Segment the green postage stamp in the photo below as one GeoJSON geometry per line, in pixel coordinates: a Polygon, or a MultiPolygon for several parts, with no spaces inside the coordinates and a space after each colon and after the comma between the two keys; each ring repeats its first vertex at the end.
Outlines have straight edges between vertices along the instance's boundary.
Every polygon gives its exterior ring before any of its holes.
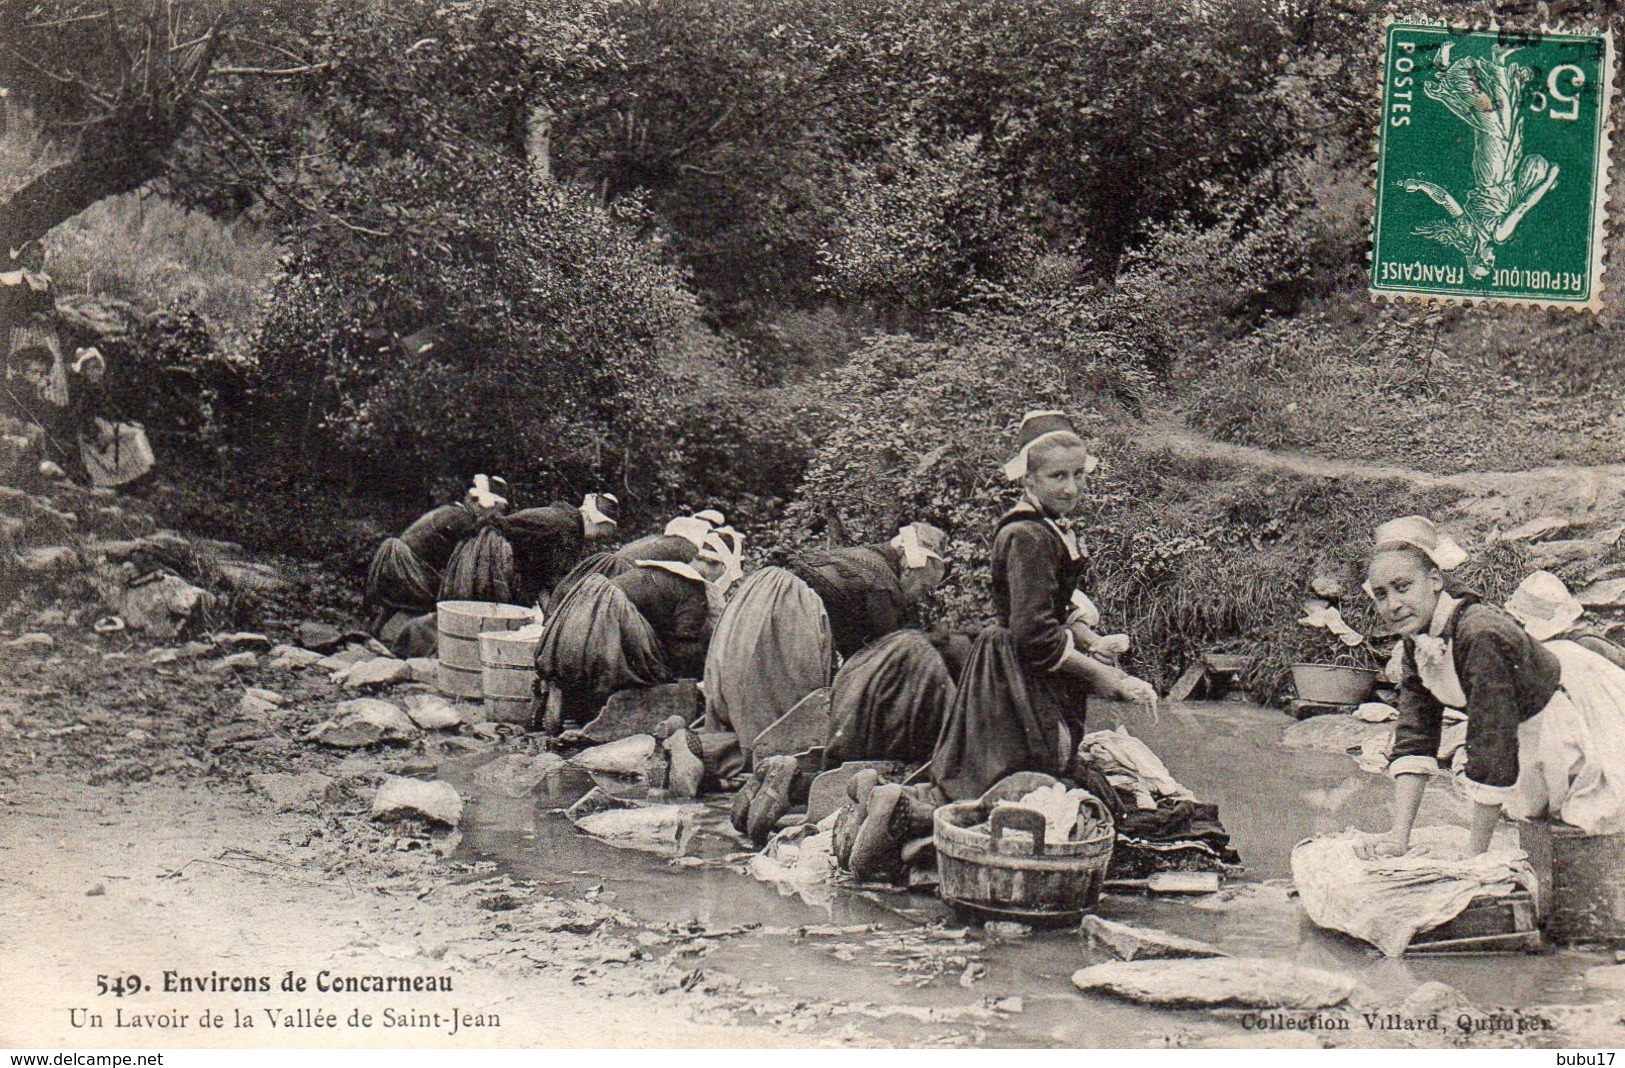
{"type": "Polygon", "coordinates": [[[1372,295],[1477,303],[1488,302],[1595,310],[1600,307],[1606,217],[1613,54],[1611,34],[1454,28],[1435,24],[1394,22],[1387,25],[1370,280],[1372,295]]]}

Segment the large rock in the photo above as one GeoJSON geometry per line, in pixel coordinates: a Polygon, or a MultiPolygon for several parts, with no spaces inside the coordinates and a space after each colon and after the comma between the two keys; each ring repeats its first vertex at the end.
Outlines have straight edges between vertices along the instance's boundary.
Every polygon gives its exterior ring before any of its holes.
{"type": "Polygon", "coordinates": [[[653,735],[641,734],[603,745],[593,747],[583,751],[571,759],[571,763],[588,770],[630,777],[642,776],[659,745],[653,735]]]}
{"type": "Polygon", "coordinates": [[[1581,604],[1589,608],[1612,608],[1625,607],[1625,578],[1612,578],[1590,584],[1576,592],[1576,598],[1581,604]]]}
{"type": "Polygon", "coordinates": [[[269,638],[262,634],[251,632],[235,632],[233,633],[219,633],[212,635],[212,639],[217,646],[237,650],[266,651],[273,647],[269,638]]]}
{"type": "Polygon", "coordinates": [[[438,667],[438,660],[433,657],[416,657],[405,660],[411,681],[433,685],[437,683],[438,667]]]}
{"type": "Polygon", "coordinates": [[[223,584],[229,589],[236,591],[249,591],[261,593],[275,592],[287,588],[288,582],[275,567],[262,563],[238,561],[222,561],[217,566],[223,584]]]}
{"type": "Polygon", "coordinates": [[[242,671],[250,671],[256,669],[258,665],[258,658],[254,652],[241,652],[229,655],[208,665],[207,670],[212,674],[222,675],[242,671]]]}
{"type": "Polygon", "coordinates": [[[478,769],[474,776],[474,781],[480,789],[500,796],[516,798],[530,795],[549,776],[565,766],[565,760],[556,753],[543,752],[534,755],[508,754],[496,758],[478,769]]]}
{"type": "Polygon", "coordinates": [[[1222,957],[1229,955],[1207,943],[1154,929],[1136,927],[1088,914],[1083,920],[1081,932],[1090,947],[1122,961],[1161,959],[1222,957]]]}
{"type": "Polygon", "coordinates": [[[325,659],[324,655],[310,650],[283,644],[274,647],[271,651],[269,666],[274,669],[287,669],[307,667],[319,663],[325,659]]]}
{"type": "Polygon", "coordinates": [[[281,713],[281,701],[271,700],[262,695],[269,692],[249,688],[239,697],[238,714],[247,719],[265,719],[278,718],[281,713]]]}
{"type": "Polygon", "coordinates": [[[352,642],[317,662],[319,667],[330,672],[346,672],[356,664],[377,658],[379,654],[361,644],[352,642]]]}
{"type": "Polygon", "coordinates": [[[338,680],[346,689],[373,690],[410,681],[411,671],[405,660],[379,657],[359,662],[346,669],[338,680]]]}
{"type": "Polygon", "coordinates": [[[334,651],[344,642],[345,633],[332,625],[316,622],[306,622],[298,625],[296,632],[297,639],[304,648],[326,654],[334,651]]]}
{"type": "Polygon", "coordinates": [[[372,698],[362,698],[339,704],[334,710],[334,716],[311,730],[304,738],[326,745],[341,748],[362,748],[378,744],[407,742],[418,736],[418,729],[402,710],[391,702],[372,698]]]}
{"type": "Polygon", "coordinates": [[[454,728],[461,724],[462,718],[455,707],[441,696],[434,694],[415,694],[405,697],[404,702],[407,716],[422,730],[442,730],[454,728]]]}
{"type": "Polygon", "coordinates": [[[136,586],[123,587],[109,600],[109,608],[123,619],[128,629],[147,632],[151,637],[162,638],[173,637],[190,622],[212,610],[217,600],[212,594],[173,574],[163,574],[156,578],[136,586]]]}
{"type": "Polygon", "coordinates": [[[278,811],[285,811],[305,809],[323,802],[337,801],[341,795],[336,780],[312,771],[297,774],[277,773],[252,774],[249,778],[251,788],[270,799],[276,806],[278,811]]]}
{"type": "Polygon", "coordinates": [[[78,553],[70,546],[44,546],[21,550],[16,555],[16,563],[24,571],[36,574],[45,574],[55,572],[81,570],[84,565],[78,553]]]}
{"type": "Polygon", "coordinates": [[[610,809],[581,817],[574,824],[582,831],[621,847],[658,853],[669,856],[681,855],[695,830],[697,817],[705,811],[704,806],[666,805],[652,805],[620,809],[610,809]]]}
{"type": "Polygon", "coordinates": [[[1075,971],[1071,982],[1083,992],[1107,994],[1144,1004],[1175,1008],[1273,1008],[1307,1010],[1330,1008],[1346,1003],[1356,990],[1356,982],[1347,976],[1270,959],[1221,957],[1204,959],[1111,962],[1075,971]]]}
{"type": "Polygon", "coordinates": [[[375,820],[395,820],[405,818],[417,818],[455,828],[460,821],[463,805],[461,797],[450,784],[439,781],[428,782],[404,777],[390,777],[385,779],[375,796],[370,815],[375,820]]]}
{"type": "Polygon", "coordinates": [[[600,714],[582,729],[583,738],[596,743],[608,743],[636,735],[653,734],[657,726],[673,715],[679,716],[685,724],[695,719],[698,711],[698,691],[694,680],[686,679],[653,687],[622,690],[611,695],[600,714]]]}
{"type": "Polygon", "coordinates": [[[813,779],[809,789],[806,821],[817,825],[847,802],[847,787],[853,777],[861,770],[872,769],[878,773],[883,782],[901,781],[908,769],[901,762],[881,760],[848,761],[836,768],[821,772],[813,779]]]}
{"type": "Polygon", "coordinates": [[[1602,541],[1593,539],[1573,539],[1542,542],[1531,546],[1526,561],[1527,567],[1534,569],[1554,570],[1570,564],[1600,556],[1609,550],[1610,545],[1602,541]]]}
{"type": "Polygon", "coordinates": [[[1533,542],[1570,530],[1574,525],[1571,520],[1553,516],[1542,516],[1516,526],[1500,535],[1500,540],[1507,542],[1533,542]]]}
{"type": "Polygon", "coordinates": [[[783,715],[759,733],[751,746],[753,765],[759,765],[769,757],[777,755],[794,755],[823,744],[828,734],[830,719],[829,688],[821,688],[810,693],[783,715]]]}

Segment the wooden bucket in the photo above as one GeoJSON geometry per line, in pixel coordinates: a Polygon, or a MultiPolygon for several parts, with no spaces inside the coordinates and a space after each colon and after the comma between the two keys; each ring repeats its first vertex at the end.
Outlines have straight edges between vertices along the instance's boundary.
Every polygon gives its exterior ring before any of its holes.
{"type": "Polygon", "coordinates": [[[1537,878],[1537,910],[1547,937],[1558,944],[1599,943],[1625,948],[1625,834],[1589,835],[1560,821],[1534,820],[1518,824],[1521,847],[1528,853],[1537,878]]]}
{"type": "Polygon", "coordinates": [[[480,635],[479,644],[482,667],[482,683],[486,715],[493,721],[529,724],[533,718],[533,706],[536,675],[535,657],[542,630],[536,625],[513,631],[489,631],[480,635]]]}
{"type": "Polygon", "coordinates": [[[478,636],[487,631],[514,631],[536,620],[536,612],[519,606],[484,602],[448,601],[437,604],[438,656],[437,684],[443,693],[453,697],[479,699],[484,696],[482,663],[478,636]]]}
{"type": "Polygon", "coordinates": [[[997,800],[1016,800],[1035,787],[1059,781],[1043,774],[1026,772],[1009,777],[976,800],[953,803],[936,809],[934,823],[941,898],[953,907],[984,917],[1044,926],[1075,923],[1098,903],[1116,838],[1112,820],[1103,803],[1091,796],[1085,801],[1099,829],[1087,839],[1047,843],[1043,815],[1031,809],[994,808],[997,800]],[[1027,831],[1031,844],[1003,838],[1006,830],[1027,831]],[[978,829],[983,822],[991,824],[987,831],[978,829]]]}

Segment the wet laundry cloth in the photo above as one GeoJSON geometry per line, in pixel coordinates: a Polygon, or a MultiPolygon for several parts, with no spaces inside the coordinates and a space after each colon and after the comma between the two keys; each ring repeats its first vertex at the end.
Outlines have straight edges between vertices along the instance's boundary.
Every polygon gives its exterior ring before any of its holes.
{"type": "Polygon", "coordinates": [[[736,732],[741,748],[749,752],[758,735],[808,695],[831,683],[833,643],[828,615],[823,603],[806,583],[784,568],[766,567],[745,578],[716,623],[704,664],[707,729],[736,732]]]}
{"type": "Polygon", "coordinates": [[[835,677],[830,694],[830,724],[823,761],[824,769],[835,768],[846,762],[864,760],[899,760],[913,768],[929,761],[956,688],[943,657],[924,633],[912,629],[897,631],[882,638],[847,661],[835,677]]]}
{"type": "Polygon", "coordinates": [[[1175,780],[1152,750],[1129,732],[1124,725],[1114,730],[1097,731],[1084,735],[1079,744],[1078,759],[1100,770],[1114,787],[1132,794],[1135,799],[1135,807],[1141,810],[1156,810],[1159,798],[1194,801],[1196,795],[1175,780]]]}
{"type": "Polygon", "coordinates": [[[1396,719],[1399,715],[1398,710],[1390,705],[1379,702],[1366,702],[1358,706],[1352,714],[1355,718],[1364,722],[1373,723],[1387,722],[1396,719]]]}
{"type": "Polygon", "coordinates": [[[1412,831],[1412,850],[1403,857],[1365,860],[1356,855],[1358,845],[1384,837],[1354,830],[1308,839],[1295,846],[1290,859],[1293,879],[1306,915],[1318,926],[1343,932],[1374,945],[1388,957],[1400,956],[1418,932],[1430,930],[1456,917],[1478,896],[1510,894],[1518,888],[1534,891],[1535,877],[1525,852],[1501,847],[1475,856],[1466,856],[1468,829],[1454,826],[1431,826],[1412,831]]]}
{"type": "Polygon", "coordinates": [[[758,854],[751,856],[746,870],[757,880],[775,885],[781,895],[800,897],[806,904],[820,908],[833,906],[836,894],[835,885],[839,872],[833,846],[833,829],[835,818],[833,813],[819,826],[803,825],[779,831],[758,854]]]}
{"type": "Polygon", "coordinates": [[[1079,788],[1069,788],[1061,782],[1040,787],[1024,795],[1016,801],[996,801],[993,811],[1008,807],[1017,807],[1037,811],[1043,815],[1045,822],[1045,838],[1047,842],[1066,842],[1078,837],[1080,810],[1086,800],[1093,796],[1089,791],[1079,788]]]}

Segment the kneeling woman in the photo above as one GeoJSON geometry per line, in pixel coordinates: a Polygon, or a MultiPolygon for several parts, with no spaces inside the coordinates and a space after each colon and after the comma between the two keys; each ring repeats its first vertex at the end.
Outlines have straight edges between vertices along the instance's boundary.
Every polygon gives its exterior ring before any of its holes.
{"type": "Polygon", "coordinates": [[[661,534],[642,537],[610,551],[596,552],[582,558],[559,582],[553,592],[554,601],[561,603],[588,575],[599,574],[608,579],[614,579],[646,560],[660,560],[691,563],[696,559],[707,535],[715,531],[727,531],[726,537],[735,533],[725,525],[722,513],[715,510],[706,510],[694,515],[675,518],[666,526],[661,534]]]}
{"type": "Polygon", "coordinates": [[[557,684],[564,696],[563,716],[577,719],[590,718],[610,695],[622,689],[653,686],[682,678],[698,678],[702,673],[713,624],[728,584],[737,576],[739,564],[736,540],[712,532],[692,563],[648,559],[610,580],[596,573],[586,577],[557,605],[548,619],[535,656],[539,682],[557,684]]]}
{"type": "Polygon", "coordinates": [[[1090,692],[1108,698],[1157,705],[1155,688],[1088,653],[1096,635],[1082,623],[1086,601],[1076,595],[1085,560],[1076,537],[1064,521],[1082,501],[1086,476],[1098,465],[1067,417],[1061,412],[1033,412],[1023,419],[1016,457],[1005,466],[1006,477],[1024,482],[1023,498],[997,522],[992,551],[993,600],[998,623],[982,631],[971,651],[932,760],[931,780],[950,801],[977,797],[1009,774],[1026,770],[1064,775],[1083,730],[1085,699],[1090,692]]]}
{"type": "Polygon", "coordinates": [[[1435,773],[1444,707],[1462,708],[1467,714],[1465,788],[1474,805],[1469,844],[1472,854],[1486,851],[1502,813],[1516,820],[1554,817],[1593,835],[1625,832],[1625,671],[1572,641],[1539,642],[1505,612],[1470,593],[1448,593],[1444,574],[1466,560],[1460,547],[1425,518],[1411,515],[1377,528],[1365,585],[1381,618],[1404,639],[1404,672],[1390,773],[1395,779],[1395,820],[1388,838],[1364,850],[1369,857],[1405,854],[1429,774],[1435,773]]]}
{"type": "Polygon", "coordinates": [[[837,657],[849,659],[874,642],[906,626],[910,608],[944,580],[947,568],[940,551],[944,534],[926,523],[905,525],[891,542],[826,550],[801,556],[785,567],[764,567],[743,583],[718,624],[716,638],[705,668],[708,727],[737,732],[741,747],[748,750],[757,735],[807,695],[830,684],[837,657]]]}
{"type": "Polygon", "coordinates": [[[1097,464],[1063,412],[1033,412],[1023,418],[1016,457],[1004,466],[1007,478],[1024,482],[1023,498],[997,522],[992,549],[992,595],[998,622],[980,632],[967,657],[933,752],[929,783],[914,787],[884,784],[869,791],[837,850],[853,873],[869,879],[894,871],[905,841],[930,833],[931,815],[938,803],[978,797],[1007,776],[1025,770],[1065,775],[1082,732],[1086,697],[1091,693],[1112,699],[1147,703],[1155,711],[1158,699],[1154,687],[1089,654],[1095,633],[1081,623],[1084,599],[1075,597],[1084,554],[1064,519],[1081,503],[1085,479],[1097,464]]]}

